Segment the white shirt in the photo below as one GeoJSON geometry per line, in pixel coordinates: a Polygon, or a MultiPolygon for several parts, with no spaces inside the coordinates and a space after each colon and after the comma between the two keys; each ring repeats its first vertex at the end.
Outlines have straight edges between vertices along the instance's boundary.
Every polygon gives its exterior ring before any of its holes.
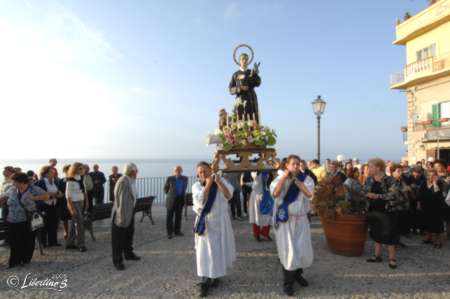
{"type": "MultiPolygon", "coordinates": [[[[44,178],[45,186],[46,184],[46,189],[48,193],[54,193],[58,192],[58,189],[55,183],[50,183],[48,179],[46,178],[44,178]]],[[[44,203],[51,206],[55,205],[57,200],[54,198],[52,199],[51,199],[44,201],[44,203]]]]}
{"type": "MultiPolygon", "coordinates": [[[[72,201],[73,202],[79,202],[84,200],[84,194],[80,187],[80,185],[78,182],[72,181],[67,181],[66,186],[66,198],[69,199],[69,197],[72,201]]],[[[80,176],[76,176],[75,179],[78,180],[80,179],[80,176]]]]}

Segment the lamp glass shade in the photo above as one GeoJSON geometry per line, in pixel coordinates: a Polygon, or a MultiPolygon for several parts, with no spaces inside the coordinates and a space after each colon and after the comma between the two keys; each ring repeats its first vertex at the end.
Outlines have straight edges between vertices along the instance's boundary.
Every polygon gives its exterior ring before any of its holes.
{"type": "Polygon", "coordinates": [[[312,102],[313,110],[314,114],[318,115],[319,116],[323,114],[325,110],[326,102],[320,97],[322,96],[318,96],[317,99],[312,102]]]}

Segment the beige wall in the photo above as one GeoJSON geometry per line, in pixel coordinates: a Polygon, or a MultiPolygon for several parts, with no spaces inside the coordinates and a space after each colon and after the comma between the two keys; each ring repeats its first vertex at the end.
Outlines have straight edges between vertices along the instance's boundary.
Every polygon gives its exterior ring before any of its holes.
{"type": "Polygon", "coordinates": [[[416,52],[422,49],[431,46],[434,42],[436,45],[436,53],[437,57],[450,53],[450,22],[448,22],[408,42],[406,45],[407,65],[416,61],[416,52]]]}
{"type": "MultiPolygon", "coordinates": [[[[426,131],[421,125],[414,126],[414,115],[416,114],[420,115],[422,121],[427,119],[427,114],[431,112],[431,108],[432,104],[446,101],[450,101],[450,77],[442,78],[410,88],[407,92],[408,114],[408,159],[412,163],[418,160],[426,159],[426,151],[437,147],[437,143],[422,143],[422,139],[426,131]]],[[[450,147],[450,142],[440,142],[440,147],[450,147]]]]}

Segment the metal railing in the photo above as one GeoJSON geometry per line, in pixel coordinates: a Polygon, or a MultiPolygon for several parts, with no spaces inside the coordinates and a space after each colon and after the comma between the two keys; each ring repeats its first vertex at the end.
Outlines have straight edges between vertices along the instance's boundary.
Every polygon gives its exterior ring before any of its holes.
{"type": "MultiPolygon", "coordinates": [[[[154,204],[165,204],[165,200],[164,185],[168,177],[146,177],[142,178],[136,178],[137,193],[138,197],[155,196],[154,204]]],[[[194,176],[188,177],[188,181],[187,192],[188,193],[192,192],[192,186],[198,179],[194,176]]],[[[105,185],[105,197],[104,202],[110,202],[109,197],[110,199],[109,192],[110,190],[108,181],[105,185]]]]}

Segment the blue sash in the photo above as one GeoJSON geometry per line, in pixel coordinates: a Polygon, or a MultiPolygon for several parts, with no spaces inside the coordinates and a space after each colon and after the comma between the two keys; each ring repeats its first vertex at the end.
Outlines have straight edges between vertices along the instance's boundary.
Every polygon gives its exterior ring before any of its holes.
{"type": "Polygon", "coordinates": [[[207,201],[203,209],[194,226],[193,232],[199,235],[203,235],[206,228],[206,217],[209,213],[210,212],[215,201],[218,189],[217,184],[213,183],[210,188],[207,201]]]}
{"type": "MultiPolygon", "coordinates": [[[[297,198],[299,193],[300,193],[300,190],[294,182],[292,182],[284,198],[282,203],[278,208],[276,216],[276,225],[280,222],[287,222],[289,218],[288,209],[289,205],[294,202],[297,198]]],[[[302,182],[306,179],[307,175],[305,173],[301,173],[296,177],[302,182]]]]}
{"type": "Polygon", "coordinates": [[[259,206],[262,215],[272,215],[274,202],[270,194],[270,192],[267,188],[267,181],[269,178],[269,172],[263,172],[261,175],[262,184],[262,188],[263,192],[262,199],[259,206]]]}

